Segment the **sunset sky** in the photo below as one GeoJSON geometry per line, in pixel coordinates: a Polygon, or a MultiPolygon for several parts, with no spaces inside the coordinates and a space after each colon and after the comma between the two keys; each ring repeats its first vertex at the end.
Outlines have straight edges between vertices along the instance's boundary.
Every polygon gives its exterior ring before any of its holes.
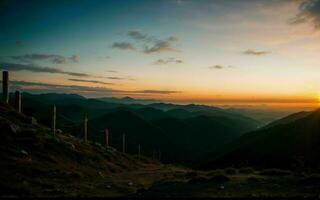
{"type": "Polygon", "coordinates": [[[256,104],[283,104],[310,103],[316,105],[320,98],[320,0],[156,0],[48,0],[44,1],[24,0],[18,1],[0,0],[0,68],[9,70],[12,88],[30,92],[55,92],[76,93],[90,97],[114,96],[118,97],[129,96],[137,98],[158,99],[176,102],[186,102],[216,104],[237,104],[241,103],[256,104]]]}

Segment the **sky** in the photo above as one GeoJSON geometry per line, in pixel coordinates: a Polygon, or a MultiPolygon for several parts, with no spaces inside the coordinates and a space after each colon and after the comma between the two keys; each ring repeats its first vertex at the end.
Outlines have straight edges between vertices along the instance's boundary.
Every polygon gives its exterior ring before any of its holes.
{"type": "Polygon", "coordinates": [[[212,104],[282,105],[295,106],[302,104],[317,106],[320,99],[320,0],[160,0],[38,0],[0,0],[0,69],[10,71],[11,89],[37,93],[57,92],[76,93],[89,97],[103,97],[110,96],[119,97],[130,96],[135,98],[156,99],[173,102],[212,104]]]}

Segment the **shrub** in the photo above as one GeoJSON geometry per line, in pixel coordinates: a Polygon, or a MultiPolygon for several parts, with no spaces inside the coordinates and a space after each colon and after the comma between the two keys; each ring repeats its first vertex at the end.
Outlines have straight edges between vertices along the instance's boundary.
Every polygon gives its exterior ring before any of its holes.
{"type": "Polygon", "coordinates": [[[239,173],[247,174],[251,174],[255,172],[254,171],[252,168],[248,167],[247,168],[243,168],[239,169],[239,173]]]}
{"type": "Polygon", "coordinates": [[[193,183],[191,184],[198,183],[202,183],[219,182],[225,182],[230,181],[230,178],[227,176],[223,174],[217,174],[210,178],[199,177],[193,178],[188,181],[188,183],[193,183]]]}
{"type": "Polygon", "coordinates": [[[237,170],[234,168],[228,167],[230,168],[226,168],[224,171],[225,173],[230,175],[237,174],[237,170]]]}
{"type": "Polygon", "coordinates": [[[198,176],[198,173],[196,172],[187,172],[185,175],[186,178],[190,178],[198,176]]]}
{"type": "Polygon", "coordinates": [[[220,174],[216,175],[210,178],[209,181],[212,182],[225,182],[230,181],[230,178],[227,176],[223,174],[220,174]]]}
{"type": "Polygon", "coordinates": [[[291,174],[291,171],[280,169],[266,169],[262,171],[261,170],[260,175],[275,176],[285,176],[291,174]]]}
{"type": "Polygon", "coordinates": [[[302,181],[307,184],[320,184],[320,174],[313,174],[309,175],[306,175],[308,176],[304,177],[302,181]]]}

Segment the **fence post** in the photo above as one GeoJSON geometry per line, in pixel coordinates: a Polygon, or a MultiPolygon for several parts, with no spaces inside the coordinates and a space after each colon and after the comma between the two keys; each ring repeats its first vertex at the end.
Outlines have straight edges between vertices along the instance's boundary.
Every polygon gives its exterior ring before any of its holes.
{"type": "Polygon", "coordinates": [[[18,91],[16,91],[15,94],[15,107],[16,109],[20,114],[21,110],[21,93],[18,91]]]}
{"type": "Polygon", "coordinates": [[[105,137],[106,141],[106,147],[109,147],[109,130],[107,129],[105,129],[105,135],[106,139],[105,137]]]}
{"type": "Polygon", "coordinates": [[[125,134],[123,134],[122,139],[122,149],[123,153],[125,153],[125,149],[126,141],[124,140],[126,140],[125,136],[126,138],[125,134]]]}
{"type": "Polygon", "coordinates": [[[54,136],[56,133],[56,107],[54,104],[53,108],[52,117],[52,132],[54,136]]]}
{"type": "Polygon", "coordinates": [[[140,161],[141,151],[141,146],[142,145],[138,144],[138,158],[140,161]]]}
{"type": "Polygon", "coordinates": [[[87,128],[87,124],[88,120],[86,115],[84,118],[84,140],[86,144],[87,142],[87,130],[88,132],[87,128]]]}
{"type": "Polygon", "coordinates": [[[2,84],[3,88],[3,94],[1,95],[3,95],[2,99],[3,97],[3,102],[8,104],[9,102],[9,72],[7,71],[3,71],[3,77],[2,82],[3,80],[2,84]]]}

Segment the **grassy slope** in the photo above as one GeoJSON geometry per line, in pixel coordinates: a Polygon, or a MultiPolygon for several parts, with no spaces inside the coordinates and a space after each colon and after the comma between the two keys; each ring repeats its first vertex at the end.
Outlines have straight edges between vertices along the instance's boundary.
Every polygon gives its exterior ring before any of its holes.
{"type": "Polygon", "coordinates": [[[143,157],[140,161],[136,157],[123,154],[118,152],[106,151],[104,147],[91,144],[86,144],[81,140],[75,138],[67,134],[58,134],[54,138],[48,128],[38,125],[31,125],[29,117],[16,113],[13,109],[0,104],[0,135],[2,139],[0,141],[0,155],[1,159],[0,166],[0,194],[3,196],[10,195],[17,196],[58,196],[62,195],[73,196],[93,196],[113,196],[126,195],[132,193],[138,188],[144,187],[150,181],[146,178],[138,183],[137,179],[124,174],[132,172],[139,173],[140,170],[155,170],[164,166],[157,162],[143,157]],[[123,180],[118,177],[124,176],[123,180]]]}

